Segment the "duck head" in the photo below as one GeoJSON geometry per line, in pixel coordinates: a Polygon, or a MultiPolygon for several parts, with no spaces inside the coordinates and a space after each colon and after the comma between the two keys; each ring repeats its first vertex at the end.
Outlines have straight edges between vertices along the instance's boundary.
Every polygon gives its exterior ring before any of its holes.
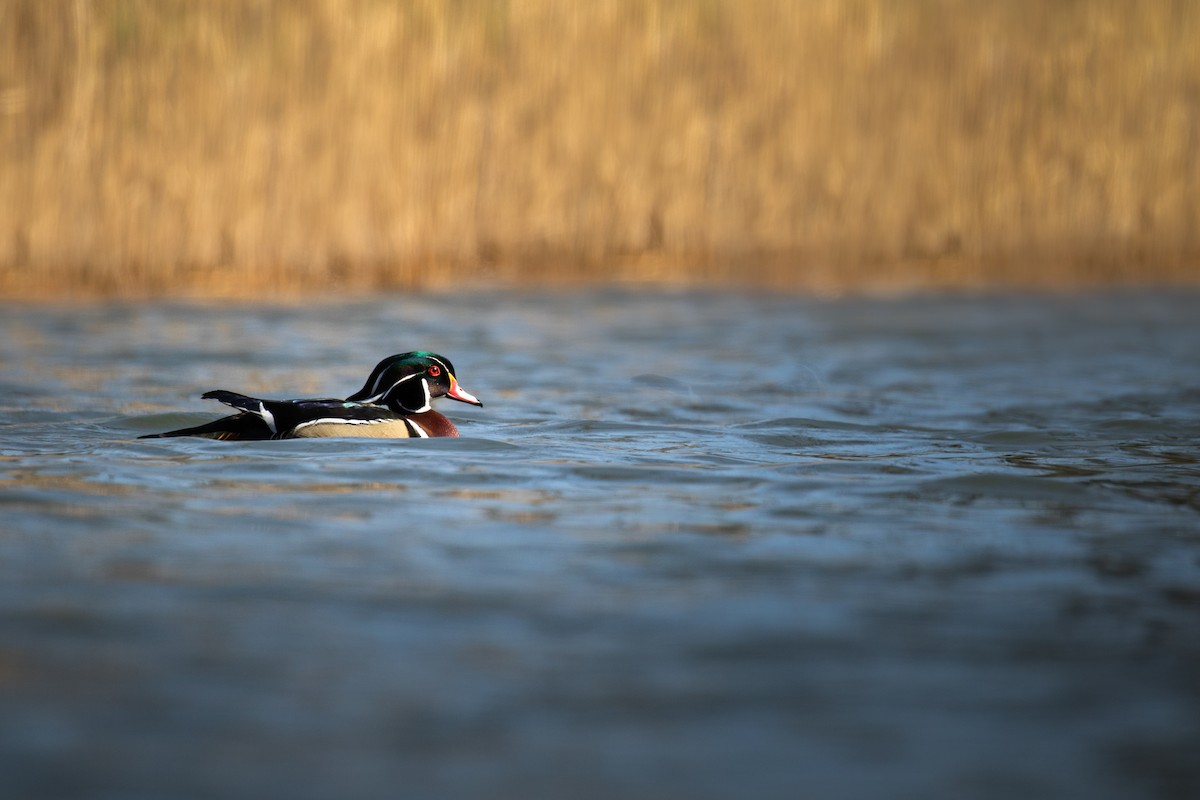
{"type": "Polygon", "coordinates": [[[374,369],[364,385],[357,393],[345,398],[349,401],[375,403],[387,406],[400,413],[415,414],[430,410],[433,398],[445,397],[481,407],[483,403],[461,387],[456,380],[452,363],[443,356],[425,351],[415,351],[391,356],[381,361],[374,369]]]}

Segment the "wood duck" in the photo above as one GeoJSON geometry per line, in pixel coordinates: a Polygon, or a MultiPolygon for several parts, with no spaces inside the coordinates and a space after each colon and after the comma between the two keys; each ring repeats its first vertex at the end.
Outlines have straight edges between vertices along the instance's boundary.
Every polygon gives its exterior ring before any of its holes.
{"type": "Polygon", "coordinates": [[[202,395],[202,399],[215,399],[236,409],[238,413],[199,426],[143,436],[138,438],[194,436],[223,440],[256,440],[344,436],[386,438],[454,437],[460,435],[452,421],[432,408],[432,399],[444,397],[479,406],[481,402],[458,385],[449,359],[429,352],[417,351],[389,356],[377,365],[361,389],[344,400],[332,399],[263,400],[226,390],[213,390],[202,395]]]}

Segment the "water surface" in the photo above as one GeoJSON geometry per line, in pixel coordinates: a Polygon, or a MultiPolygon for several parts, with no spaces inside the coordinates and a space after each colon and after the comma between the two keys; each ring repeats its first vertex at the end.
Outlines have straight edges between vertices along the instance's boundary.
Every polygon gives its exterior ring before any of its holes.
{"type": "Polygon", "coordinates": [[[1183,797],[1200,793],[1200,313],[1200,295],[1164,294],[809,300],[745,294],[595,292],[424,296],[304,305],[154,304],[0,308],[0,773],[20,797],[493,797],[500,798],[1183,797]],[[239,443],[135,437],[214,418],[222,408],[198,396],[215,387],[272,397],[348,395],[383,355],[420,347],[448,355],[484,409],[442,401],[464,435],[455,441],[322,440],[239,443]]]}

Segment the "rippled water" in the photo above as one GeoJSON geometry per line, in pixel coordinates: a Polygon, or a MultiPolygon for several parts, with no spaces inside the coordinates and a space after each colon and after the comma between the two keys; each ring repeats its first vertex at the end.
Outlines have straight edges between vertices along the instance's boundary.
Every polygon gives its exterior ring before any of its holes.
{"type": "Polygon", "coordinates": [[[0,771],[13,797],[978,798],[1200,797],[1200,295],[1156,294],[812,300],[751,295],[591,292],[408,297],[302,306],[143,305],[0,307],[0,771]],[[429,441],[324,440],[241,443],[134,437],[214,418],[222,408],[197,397],[212,387],[276,397],[350,394],[382,355],[419,347],[447,354],[484,409],[443,401],[464,437],[429,441]]]}

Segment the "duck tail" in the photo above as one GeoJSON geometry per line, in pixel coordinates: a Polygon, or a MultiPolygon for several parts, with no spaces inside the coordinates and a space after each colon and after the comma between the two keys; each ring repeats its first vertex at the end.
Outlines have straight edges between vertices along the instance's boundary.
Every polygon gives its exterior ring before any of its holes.
{"type": "Polygon", "coordinates": [[[219,440],[260,440],[272,438],[272,433],[260,417],[251,414],[241,413],[216,420],[202,425],[158,433],[142,435],[138,439],[147,439],[195,436],[219,440]]]}
{"type": "Polygon", "coordinates": [[[276,431],[273,417],[262,400],[226,390],[213,390],[202,395],[202,399],[215,399],[242,412],[201,425],[161,433],[144,435],[138,438],[163,438],[193,436],[222,440],[260,440],[274,438],[276,431]]]}

